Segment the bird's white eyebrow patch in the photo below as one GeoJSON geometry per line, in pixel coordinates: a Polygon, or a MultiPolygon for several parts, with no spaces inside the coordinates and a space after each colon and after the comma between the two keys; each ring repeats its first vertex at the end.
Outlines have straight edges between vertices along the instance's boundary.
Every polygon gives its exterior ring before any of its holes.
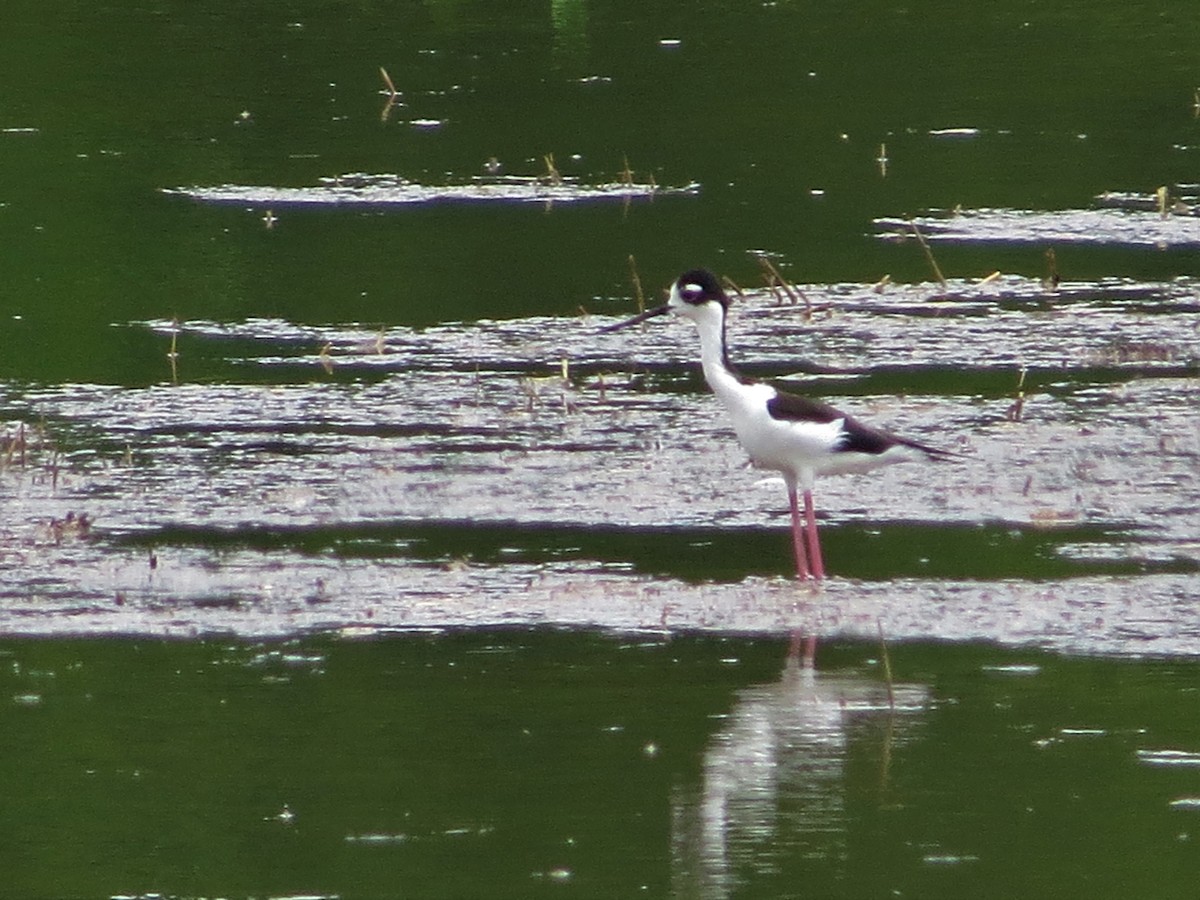
{"type": "Polygon", "coordinates": [[[682,290],[684,294],[695,295],[702,294],[704,289],[701,285],[693,283],[689,283],[684,285],[682,290]]]}

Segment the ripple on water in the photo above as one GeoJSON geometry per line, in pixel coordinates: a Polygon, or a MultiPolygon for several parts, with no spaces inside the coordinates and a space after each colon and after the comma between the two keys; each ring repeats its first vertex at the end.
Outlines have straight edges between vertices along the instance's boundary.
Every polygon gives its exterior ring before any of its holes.
{"type": "Polygon", "coordinates": [[[1195,752],[1172,749],[1145,749],[1137,751],[1137,758],[1142,764],[1157,767],[1200,767],[1200,752],[1195,752]]]}

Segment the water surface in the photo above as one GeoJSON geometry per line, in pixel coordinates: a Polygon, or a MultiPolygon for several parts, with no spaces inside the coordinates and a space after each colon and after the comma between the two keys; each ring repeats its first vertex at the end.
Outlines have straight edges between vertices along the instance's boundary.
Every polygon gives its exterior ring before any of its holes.
{"type": "Polygon", "coordinates": [[[21,897],[578,896],[1007,896],[1046,893],[1190,898],[1194,890],[1198,550],[1197,109],[1194,57],[1200,22],[1183,0],[1146,10],[1089,0],[1047,7],[1016,0],[977,6],[642,4],[313,3],[274,8],[131,0],[59,11],[18,0],[6,6],[0,146],[0,732],[6,889],[21,897]],[[816,594],[790,578],[786,509],[779,479],[750,469],[695,367],[696,335],[679,321],[608,335],[599,329],[636,309],[631,256],[647,303],[682,269],[705,264],[738,284],[731,348],[743,368],[960,455],[954,462],[821,482],[817,496],[830,579],[816,594]],[[817,672],[798,672],[787,651],[794,631],[822,636],[817,672]],[[796,286],[799,303],[763,286],[762,255],[796,286]]]}

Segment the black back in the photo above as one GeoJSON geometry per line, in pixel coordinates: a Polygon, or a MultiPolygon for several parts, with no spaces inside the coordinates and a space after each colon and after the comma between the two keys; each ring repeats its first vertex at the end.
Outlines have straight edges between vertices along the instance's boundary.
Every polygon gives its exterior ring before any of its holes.
{"type": "Polygon", "coordinates": [[[932,458],[945,458],[953,454],[890,433],[864,424],[828,404],[800,396],[783,392],[779,392],[766,404],[769,413],[774,419],[826,423],[843,419],[842,441],[836,449],[842,452],[856,452],[870,454],[880,454],[897,445],[909,447],[923,452],[932,458]]]}

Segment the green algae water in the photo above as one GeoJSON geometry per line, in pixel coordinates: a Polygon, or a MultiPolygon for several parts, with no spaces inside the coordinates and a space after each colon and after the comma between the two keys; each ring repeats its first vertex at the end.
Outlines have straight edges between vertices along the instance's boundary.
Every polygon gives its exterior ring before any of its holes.
{"type": "Polygon", "coordinates": [[[1197,875],[1195,662],[1068,658],[978,645],[893,647],[894,683],[891,703],[874,646],[833,642],[824,647],[821,670],[807,675],[788,662],[786,641],[744,638],[612,636],[545,630],[414,634],[360,642],[317,638],[279,642],[107,640],[6,641],[1,648],[5,892],[22,897],[170,897],[615,896],[995,896],[1083,888],[1090,896],[1186,896],[1197,875]]]}
{"type": "Polygon", "coordinates": [[[570,0],[546,4],[129,2],[40,4],[15,0],[4,7],[0,160],[0,895],[25,898],[686,897],[1192,897],[1197,882],[1200,439],[1198,20],[1189,1],[1120,9],[1109,2],[651,4],[570,0]],[[818,484],[829,583],[816,594],[792,582],[782,484],[750,469],[695,367],[695,334],[678,322],[605,336],[599,328],[636,309],[631,263],[650,303],[682,269],[707,265],[739,285],[729,342],[742,368],[962,455],[956,462],[818,484]],[[793,631],[821,635],[816,672],[800,671],[787,652],[793,631]],[[763,284],[761,256],[794,285],[793,296],[763,284]],[[926,236],[943,284],[913,236],[926,236]]]}

